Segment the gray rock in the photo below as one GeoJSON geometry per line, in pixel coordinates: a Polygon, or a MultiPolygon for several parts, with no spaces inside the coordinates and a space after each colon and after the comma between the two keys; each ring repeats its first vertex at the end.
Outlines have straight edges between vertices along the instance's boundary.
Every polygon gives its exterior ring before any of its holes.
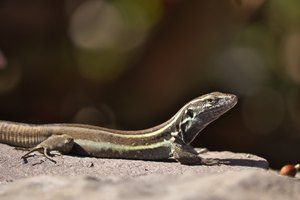
{"type": "Polygon", "coordinates": [[[208,158],[216,158],[230,162],[226,165],[204,166],[190,166],[182,165],[171,160],[167,160],[158,162],[135,160],[109,159],[103,159],[69,156],[62,156],[56,157],[57,165],[41,156],[35,156],[28,159],[28,163],[24,163],[20,158],[24,153],[23,151],[18,151],[6,145],[0,144],[0,200],[28,199],[32,200],[37,199],[87,199],[91,200],[96,199],[155,199],[187,199],[191,200],[196,199],[247,199],[299,199],[300,189],[299,179],[294,179],[280,176],[272,171],[268,171],[268,162],[264,159],[254,155],[249,154],[226,152],[211,152],[203,153],[201,157],[208,158]]]}
{"type": "Polygon", "coordinates": [[[154,161],[131,160],[117,159],[104,159],[84,157],[66,156],[67,155],[55,157],[57,164],[54,163],[46,159],[42,156],[37,156],[28,158],[28,163],[24,163],[20,158],[24,153],[24,151],[16,150],[12,147],[6,145],[0,144],[0,183],[10,182],[17,179],[41,175],[82,176],[89,176],[96,177],[102,180],[111,180],[126,179],[130,178],[156,174],[175,175],[194,172],[198,174],[211,174],[222,173],[228,171],[238,171],[252,169],[256,169],[260,170],[264,169],[268,169],[268,162],[264,159],[260,157],[248,154],[225,152],[211,152],[203,153],[201,157],[208,158],[217,158],[222,160],[229,161],[229,165],[209,166],[190,166],[182,165],[172,160],[154,162],[154,161]]]}
{"type": "Polygon", "coordinates": [[[125,180],[114,181],[102,180],[90,177],[74,177],[70,178],[64,177],[41,176],[20,180],[0,187],[0,199],[4,200],[25,199],[35,200],[36,199],[49,199],[62,200],[75,199],[84,200],[105,199],[109,200],[114,199],[132,200],[139,199],[153,199],[178,200],[183,199],[196,200],[200,199],[207,200],[215,199],[246,200],[254,199],[258,200],[279,199],[299,199],[300,189],[300,184],[299,180],[279,176],[266,171],[249,169],[249,170],[231,172],[227,172],[220,174],[198,174],[194,172],[182,175],[155,175],[147,176],[125,180]]]}

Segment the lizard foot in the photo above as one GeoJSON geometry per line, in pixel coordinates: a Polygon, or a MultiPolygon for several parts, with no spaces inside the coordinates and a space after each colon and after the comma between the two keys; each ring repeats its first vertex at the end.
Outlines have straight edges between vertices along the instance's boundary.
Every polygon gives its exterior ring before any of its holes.
{"type": "Polygon", "coordinates": [[[72,148],[74,144],[74,139],[67,135],[52,135],[47,139],[39,144],[24,155],[21,158],[25,160],[25,159],[29,157],[31,153],[37,151],[41,153],[49,160],[55,163],[57,163],[52,157],[56,154],[51,154],[50,152],[54,151],[59,153],[61,156],[61,153],[69,153],[72,148]]]}
{"type": "Polygon", "coordinates": [[[191,145],[185,144],[179,140],[178,139],[176,143],[173,143],[172,150],[174,151],[172,151],[174,159],[181,163],[181,164],[190,165],[213,165],[228,164],[228,162],[219,160],[218,159],[204,158],[203,158],[198,155],[200,153],[194,149],[191,145]]]}
{"type": "Polygon", "coordinates": [[[201,160],[202,164],[207,165],[218,165],[225,164],[229,164],[229,163],[228,161],[224,161],[219,159],[207,158],[201,158],[201,160]]]}

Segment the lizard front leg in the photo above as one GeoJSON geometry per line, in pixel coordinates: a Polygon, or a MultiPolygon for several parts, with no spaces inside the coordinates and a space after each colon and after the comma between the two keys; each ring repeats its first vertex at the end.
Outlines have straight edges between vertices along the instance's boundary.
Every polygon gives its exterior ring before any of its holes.
{"type": "Polygon", "coordinates": [[[29,150],[30,151],[25,154],[20,158],[25,159],[33,152],[38,151],[43,154],[46,158],[55,163],[57,162],[51,158],[50,155],[49,155],[51,151],[58,151],[59,153],[66,154],[70,152],[73,147],[74,143],[74,141],[72,137],[68,135],[64,134],[62,135],[53,135],[48,138],[36,146],[29,150]]]}
{"type": "Polygon", "coordinates": [[[173,141],[172,148],[173,158],[182,164],[189,165],[210,165],[223,164],[223,162],[221,162],[218,160],[214,159],[210,159],[202,158],[199,156],[199,152],[196,151],[191,145],[187,144],[184,143],[180,138],[176,137],[174,143],[173,141]]]}

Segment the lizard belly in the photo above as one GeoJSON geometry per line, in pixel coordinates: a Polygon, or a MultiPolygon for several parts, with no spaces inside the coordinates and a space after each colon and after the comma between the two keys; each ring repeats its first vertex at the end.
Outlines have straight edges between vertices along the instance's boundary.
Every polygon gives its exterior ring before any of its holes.
{"type": "Polygon", "coordinates": [[[115,158],[136,159],[153,160],[170,158],[171,154],[171,141],[167,140],[151,144],[143,145],[128,145],[116,144],[108,142],[96,142],[88,140],[80,139],[75,139],[75,144],[71,152],[79,155],[96,157],[103,158],[115,158]]]}

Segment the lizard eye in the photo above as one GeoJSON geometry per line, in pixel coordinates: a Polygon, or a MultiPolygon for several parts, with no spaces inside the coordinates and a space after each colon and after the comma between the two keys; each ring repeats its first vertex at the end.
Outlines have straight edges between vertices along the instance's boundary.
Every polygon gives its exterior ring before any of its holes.
{"type": "Polygon", "coordinates": [[[214,101],[212,100],[214,99],[211,98],[207,99],[208,104],[209,103],[212,103],[214,101]]]}

